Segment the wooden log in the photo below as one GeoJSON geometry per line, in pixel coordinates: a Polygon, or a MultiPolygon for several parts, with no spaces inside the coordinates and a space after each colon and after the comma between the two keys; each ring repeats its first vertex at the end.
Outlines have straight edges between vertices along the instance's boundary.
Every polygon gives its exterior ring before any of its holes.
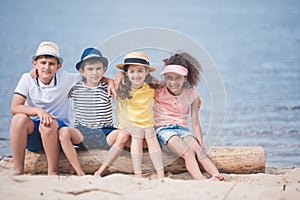
{"type": "MultiPolygon", "coordinates": [[[[265,162],[264,151],[262,147],[213,147],[211,148],[206,148],[207,153],[218,169],[222,173],[248,174],[253,173],[265,173],[265,162]]],[[[100,167],[108,151],[97,149],[99,150],[79,151],[78,154],[79,159],[85,173],[92,174],[100,167]]],[[[45,155],[43,152],[33,152],[27,151],[25,157],[25,173],[36,174],[47,174],[47,163],[45,155]]],[[[164,172],[179,173],[186,172],[185,164],[183,159],[170,153],[163,152],[164,172]]],[[[129,152],[124,151],[121,155],[107,171],[107,174],[116,173],[132,174],[133,170],[129,152]]],[[[59,174],[75,174],[75,172],[62,152],[59,158],[59,174]]],[[[148,153],[144,153],[143,168],[143,173],[149,173],[154,171],[151,160],[149,157],[148,153]]]]}

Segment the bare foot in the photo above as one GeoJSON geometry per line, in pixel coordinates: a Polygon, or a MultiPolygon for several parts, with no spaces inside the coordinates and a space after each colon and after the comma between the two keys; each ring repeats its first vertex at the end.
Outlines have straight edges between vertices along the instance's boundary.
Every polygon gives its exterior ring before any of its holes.
{"type": "Polygon", "coordinates": [[[59,174],[56,172],[49,172],[48,170],[48,176],[55,176],[59,174]]]}
{"type": "Polygon", "coordinates": [[[143,178],[143,176],[141,172],[137,172],[137,174],[136,172],[134,176],[137,178],[143,178]]]}
{"type": "Polygon", "coordinates": [[[162,179],[165,178],[165,175],[163,170],[158,170],[157,173],[157,177],[158,179],[162,179]]]}
{"type": "Polygon", "coordinates": [[[221,174],[216,174],[218,175],[214,175],[208,180],[217,181],[226,181],[224,176],[221,174]]]}
{"type": "Polygon", "coordinates": [[[85,174],[82,170],[82,172],[78,172],[77,175],[80,176],[85,176],[85,174]]]}
{"type": "Polygon", "coordinates": [[[14,170],[13,175],[14,176],[24,175],[24,170],[14,170]]]}
{"type": "Polygon", "coordinates": [[[101,172],[102,171],[98,170],[94,173],[94,176],[98,176],[101,177],[101,172]]]}

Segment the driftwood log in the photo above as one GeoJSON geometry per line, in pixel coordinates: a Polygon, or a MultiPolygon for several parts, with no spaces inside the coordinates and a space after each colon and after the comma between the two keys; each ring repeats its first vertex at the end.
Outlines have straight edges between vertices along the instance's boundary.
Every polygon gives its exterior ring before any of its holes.
{"type": "MultiPolygon", "coordinates": [[[[265,162],[264,151],[262,147],[213,147],[211,148],[206,148],[206,152],[221,173],[249,174],[252,173],[265,173],[265,162]]],[[[97,149],[99,150],[79,151],[78,156],[81,163],[82,167],[86,174],[93,174],[99,167],[102,163],[108,151],[97,149]]],[[[27,151],[25,157],[25,173],[36,174],[47,174],[47,162],[44,152],[33,152],[27,151]]],[[[174,174],[179,173],[186,172],[184,160],[173,154],[163,152],[164,172],[170,172],[174,174]]],[[[132,163],[130,157],[130,153],[124,150],[121,155],[107,171],[107,174],[116,173],[122,173],[129,174],[133,173],[132,163]]],[[[59,159],[59,174],[75,174],[75,172],[71,166],[63,153],[61,153],[59,159]]],[[[154,171],[151,160],[150,159],[148,153],[144,153],[143,168],[143,173],[150,173],[154,171]]]]}

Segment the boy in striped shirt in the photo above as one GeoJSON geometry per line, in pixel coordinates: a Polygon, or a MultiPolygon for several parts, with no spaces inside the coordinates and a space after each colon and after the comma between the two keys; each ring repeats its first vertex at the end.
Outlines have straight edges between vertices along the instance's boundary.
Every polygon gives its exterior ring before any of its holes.
{"type": "Polygon", "coordinates": [[[90,149],[94,148],[109,149],[109,146],[106,141],[106,136],[112,132],[117,134],[118,130],[113,126],[112,109],[112,104],[108,92],[107,83],[103,82],[102,78],[107,68],[108,64],[107,58],[103,57],[101,52],[97,49],[93,48],[86,48],[82,54],[81,59],[76,65],[76,69],[80,72],[83,77],[83,80],[79,82],[73,87],[69,93],[69,98],[72,98],[74,104],[75,116],[74,127],[80,130],[81,133],[74,134],[70,134],[70,132],[60,133],[60,140],[61,146],[67,158],[78,175],[85,175],[80,165],[76,151],[73,144],[78,145],[82,149],[90,149]]]}

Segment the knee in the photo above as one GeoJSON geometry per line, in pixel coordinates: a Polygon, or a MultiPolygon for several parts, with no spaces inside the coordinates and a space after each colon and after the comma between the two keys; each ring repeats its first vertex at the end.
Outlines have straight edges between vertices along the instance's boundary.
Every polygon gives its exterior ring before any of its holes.
{"type": "Polygon", "coordinates": [[[70,138],[71,136],[69,131],[67,131],[67,128],[61,128],[58,133],[59,140],[62,142],[69,140],[70,140],[70,138]]]}
{"type": "Polygon", "coordinates": [[[12,118],[10,126],[10,130],[11,134],[15,134],[13,133],[20,134],[24,133],[28,134],[32,132],[34,128],[34,125],[30,118],[27,115],[23,114],[17,114],[12,117],[12,118]]]}
{"type": "Polygon", "coordinates": [[[119,131],[116,141],[116,144],[120,146],[125,146],[126,143],[130,137],[131,136],[127,133],[125,133],[121,131],[119,131]]]}
{"type": "Polygon", "coordinates": [[[58,125],[57,121],[55,120],[51,126],[45,126],[42,124],[40,124],[39,129],[40,133],[44,135],[45,136],[53,137],[53,136],[57,137],[58,131],[59,126],[58,125]]]}
{"type": "Polygon", "coordinates": [[[144,129],[140,128],[136,128],[132,130],[130,130],[130,136],[135,139],[141,139],[145,138],[145,134],[144,129]]]}
{"type": "Polygon", "coordinates": [[[145,138],[146,140],[150,140],[154,138],[156,138],[156,133],[154,129],[152,128],[146,128],[145,131],[145,138]]]}
{"type": "Polygon", "coordinates": [[[181,157],[185,160],[192,158],[194,158],[196,156],[196,152],[192,149],[188,147],[186,151],[181,154],[181,157]]]}
{"type": "Polygon", "coordinates": [[[17,114],[12,117],[11,124],[16,125],[23,124],[30,118],[25,114],[19,113],[17,114]]]}

